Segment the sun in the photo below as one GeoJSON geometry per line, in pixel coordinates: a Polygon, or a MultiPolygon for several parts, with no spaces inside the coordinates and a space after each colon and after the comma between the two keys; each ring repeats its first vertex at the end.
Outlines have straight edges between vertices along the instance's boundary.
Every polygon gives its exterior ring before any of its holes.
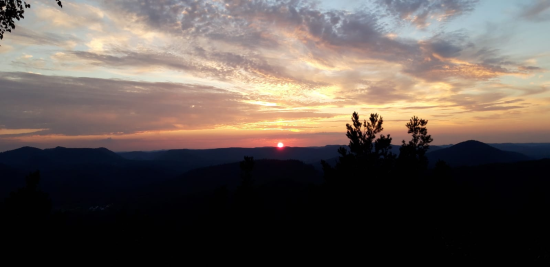
{"type": "Polygon", "coordinates": [[[281,142],[280,142],[276,145],[280,148],[284,147],[284,144],[281,142]]]}

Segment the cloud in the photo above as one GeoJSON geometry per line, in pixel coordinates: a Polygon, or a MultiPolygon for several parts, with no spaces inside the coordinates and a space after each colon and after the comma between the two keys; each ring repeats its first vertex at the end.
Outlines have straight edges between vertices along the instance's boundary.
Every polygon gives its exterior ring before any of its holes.
{"type": "Polygon", "coordinates": [[[60,29],[69,30],[77,28],[81,28],[92,29],[98,31],[102,31],[103,25],[104,12],[100,9],[94,6],[88,4],[68,2],[64,4],[62,9],[57,6],[50,5],[50,3],[46,4],[43,3],[40,7],[31,10],[37,18],[43,21],[47,21],[53,27],[58,30],[60,29]]]}
{"type": "Polygon", "coordinates": [[[524,5],[519,14],[519,17],[529,21],[537,22],[541,22],[545,21],[550,20],[550,1],[546,0],[534,0],[528,5],[524,5]]]}
{"type": "Polygon", "coordinates": [[[477,3],[477,0],[436,0],[432,1],[420,0],[379,0],[376,2],[390,14],[404,21],[406,21],[420,28],[425,28],[430,25],[430,20],[442,21],[444,22],[456,17],[472,11],[477,3]]]}
{"type": "Polygon", "coordinates": [[[10,63],[13,66],[19,67],[28,70],[52,70],[53,68],[47,65],[49,65],[47,61],[42,58],[35,58],[34,59],[32,55],[24,55],[14,60],[10,63]]]}
{"type": "Polygon", "coordinates": [[[416,97],[412,88],[415,84],[415,83],[408,79],[398,78],[394,77],[393,79],[386,79],[375,81],[371,81],[365,80],[356,90],[346,90],[342,92],[342,95],[346,100],[345,104],[360,104],[379,105],[388,104],[401,101],[414,102],[416,97]]]}
{"type": "MultiPolygon", "coordinates": [[[[243,82],[271,85],[294,85],[299,89],[315,89],[332,85],[323,73],[334,76],[346,69],[361,68],[365,61],[377,61],[401,65],[403,73],[430,81],[439,81],[454,78],[483,81],[505,75],[520,75],[536,71],[530,67],[508,62],[496,49],[487,46],[477,47],[465,32],[439,32],[431,37],[421,40],[392,35],[382,13],[375,10],[359,9],[351,11],[324,9],[316,2],[303,0],[259,1],[205,1],[183,0],[152,1],[147,0],[127,0],[123,1],[102,1],[108,16],[129,28],[145,27],[150,31],[161,32],[172,37],[171,43],[153,50],[111,49],[95,55],[82,51],[73,52],[77,57],[92,61],[97,65],[104,64],[115,66],[135,64],[141,66],[147,62],[153,65],[191,72],[200,77],[221,80],[238,80],[243,82]]],[[[471,0],[402,1],[382,0],[377,2],[379,8],[424,28],[430,19],[442,23],[452,18],[470,12],[475,8],[477,1],[471,0]]]]}
{"type": "Polygon", "coordinates": [[[464,32],[460,31],[441,34],[438,34],[424,41],[419,42],[421,53],[413,57],[407,62],[403,63],[403,71],[415,77],[419,77],[428,81],[438,81],[447,80],[451,78],[459,78],[472,81],[485,81],[505,75],[526,75],[545,70],[535,66],[526,66],[510,60],[505,56],[499,54],[499,50],[485,47],[477,47],[464,32]]]}
{"type": "Polygon", "coordinates": [[[72,35],[68,34],[59,34],[48,31],[36,31],[23,26],[18,25],[16,30],[9,34],[9,38],[10,42],[15,43],[19,45],[48,45],[66,48],[71,48],[75,46],[80,40],[76,37],[72,35]]]}
{"type": "Polygon", "coordinates": [[[192,54],[187,57],[168,52],[143,51],[139,52],[127,51],[112,51],[114,54],[103,54],[80,51],[76,51],[68,53],[77,59],[84,60],[98,66],[123,67],[162,68],[190,73],[196,76],[206,78],[212,78],[224,81],[232,80],[234,81],[238,80],[247,83],[279,85],[292,84],[307,88],[317,87],[326,85],[321,83],[295,77],[289,75],[283,66],[271,65],[260,58],[256,58],[238,54],[226,52],[207,52],[199,49],[198,51],[192,54]]]}
{"type": "Polygon", "coordinates": [[[325,118],[333,116],[332,114],[311,111],[288,111],[283,113],[276,110],[267,110],[258,105],[245,103],[251,99],[240,94],[213,87],[188,84],[164,83],[152,83],[118,80],[48,76],[23,73],[0,73],[0,124],[9,129],[48,129],[38,134],[84,135],[123,134],[152,131],[208,129],[226,126],[238,127],[245,124],[276,120],[280,118],[297,119],[325,118]]]}
{"type": "Polygon", "coordinates": [[[523,99],[515,98],[517,99],[509,99],[508,95],[498,92],[500,93],[485,93],[477,94],[463,93],[454,95],[440,99],[440,101],[450,103],[454,106],[461,108],[463,113],[472,113],[492,111],[503,111],[528,108],[531,105],[523,99]]]}

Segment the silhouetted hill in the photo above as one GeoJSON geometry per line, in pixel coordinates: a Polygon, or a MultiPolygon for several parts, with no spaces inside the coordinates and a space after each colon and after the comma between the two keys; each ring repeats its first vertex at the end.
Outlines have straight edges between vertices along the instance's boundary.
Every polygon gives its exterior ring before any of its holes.
{"type": "Polygon", "coordinates": [[[24,187],[25,183],[24,177],[27,173],[12,167],[8,166],[4,164],[0,163],[0,201],[16,188],[24,187]]]}
{"type": "MultiPolygon", "coordinates": [[[[176,195],[205,192],[209,192],[222,186],[226,186],[230,190],[234,190],[241,182],[241,175],[240,162],[231,163],[194,169],[183,174],[176,178],[165,181],[145,190],[149,192],[161,192],[162,195],[169,193],[176,195]]],[[[251,173],[256,185],[261,185],[276,181],[291,181],[304,184],[314,184],[322,182],[322,174],[316,171],[314,167],[297,160],[255,160],[255,164],[254,169],[251,173]]]]}
{"type": "Polygon", "coordinates": [[[501,150],[521,153],[525,155],[534,159],[550,158],[550,144],[546,143],[502,143],[498,144],[488,144],[501,150]]]}
{"type": "Polygon", "coordinates": [[[18,149],[8,151],[0,153],[0,163],[11,165],[18,165],[28,163],[36,159],[42,159],[44,156],[44,151],[40,149],[32,147],[22,147],[18,149]]]}
{"type": "MultiPolygon", "coordinates": [[[[173,220],[181,219],[183,223],[188,223],[206,208],[207,201],[218,188],[225,187],[231,196],[242,181],[241,175],[240,162],[232,163],[200,168],[189,171],[179,177],[142,188],[134,194],[121,200],[124,204],[131,208],[140,210],[148,214],[155,214],[159,216],[174,216],[173,220]]],[[[267,205],[266,209],[275,216],[273,209],[277,209],[289,199],[298,199],[304,197],[310,185],[322,183],[322,174],[315,170],[312,166],[296,160],[255,160],[255,165],[251,175],[261,201],[267,205]]]]}
{"type": "MultiPolygon", "coordinates": [[[[255,159],[277,159],[282,160],[293,159],[305,162],[313,162],[334,157],[338,155],[337,150],[339,146],[335,145],[320,147],[287,147],[281,148],[271,147],[249,148],[231,148],[209,149],[200,150],[184,149],[170,150],[162,152],[156,152],[157,156],[154,160],[178,162],[186,166],[190,169],[216,165],[239,161],[245,156],[251,156],[255,159]]],[[[137,153],[132,155],[138,155],[137,153]]]]}
{"type": "Polygon", "coordinates": [[[37,148],[29,147],[23,147],[21,148],[0,153],[0,162],[8,165],[26,168],[36,168],[40,169],[50,167],[53,165],[64,164],[70,164],[115,163],[124,159],[112,151],[105,148],[70,148],[58,147],[50,149],[46,149],[42,150],[37,148]]]}
{"type": "Polygon", "coordinates": [[[460,167],[453,169],[453,174],[454,180],[460,184],[465,185],[473,189],[478,196],[482,196],[485,201],[494,208],[514,213],[522,209],[528,208],[528,205],[540,205],[545,206],[550,205],[550,195],[546,194],[550,191],[550,159],[544,159],[540,160],[502,163],[495,163],[476,166],[460,167]]]}
{"type": "MultiPolygon", "coordinates": [[[[91,204],[107,203],[156,184],[165,184],[160,193],[169,192],[176,194],[212,190],[224,184],[231,189],[240,183],[240,169],[238,163],[246,156],[253,156],[258,164],[252,175],[261,183],[283,176],[287,181],[298,182],[303,184],[321,182],[320,161],[324,159],[334,166],[338,158],[337,150],[340,146],[332,146],[297,148],[293,147],[277,148],[272,147],[256,148],[235,148],[196,150],[171,150],[167,151],[115,153],[104,148],[90,149],[56,148],[44,150],[30,147],[25,147],[0,153],[0,197],[4,197],[10,192],[23,185],[25,176],[30,171],[41,170],[41,186],[45,191],[51,193],[54,206],[83,206],[91,204]],[[139,158],[144,160],[129,160],[125,159],[121,156],[139,158]],[[286,159],[296,159],[304,161],[312,165],[293,160],[286,159]],[[171,181],[169,186],[163,181],[171,181]],[[274,159],[265,161],[261,159],[274,159]]],[[[432,165],[440,158],[452,166],[467,166],[498,162],[512,162],[530,159],[518,153],[502,151],[477,141],[468,141],[447,148],[431,147],[428,156],[432,165]]],[[[400,147],[395,145],[392,150],[396,152],[400,147]]]]}
{"type": "Polygon", "coordinates": [[[530,160],[532,159],[520,153],[507,151],[503,151],[481,142],[473,140],[469,140],[446,148],[427,153],[430,164],[432,168],[438,160],[442,160],[451,166],[455,167],[458,166],[470,166],[494,163],[503,163],[530,160]]]}
{"type": "Polygon", "coordinates": [[[70,163],[110,163],[122,160],[123,158],[118,155],[114,152],[102,147],[100,148],[71,148],[57,147],[52,149],[45,149],[44,151],[47,157],[52,159],[57,162],[70,163]]]}
{"type": "MultiPolygon", "coordinates": [[[[202,167],[211,166],[233,162],[240,161],[244,155],[253,157],[256,159],[276,159],[283,160],[294,159],[313,165],[316,169],[321,170],[320,160],[327,160],[331,162],[338,158],[337,151],[341,145],[328,145],[323,147],[286,147],[282,148],[270,147],[248,148],[231,148],[209,149],[179,149],[163,151],[157,151],[147,152],[143,151],[123,152],[117,153],[124,158],[134,160],[150,160],[173,162],[178,162],[182,168],[189,170],[202,167]]],[[[399,146],[396,145],[392,146],[392,153],[399,154],[399,146]]],[[[441,146],[431,146],[430,151],[441,149],[441,146]]]]}
{"type": "MultiPolygon", "coordinates": [[[[268,160],[255,160],[255,166],[253,171],[251,172],[256,184],[260,185],[282,180],[292,181],[305,184],[322,182],[322,178],[321,173],[317,172],[312,166],[297,160],[278,160],[270,159],[268,160]]],[[[223,185],[227,185],[229,190],[234,189],[241,183],[241,171],[239,162],[226,164],[192,170],[184,174],[179,180],[184,183],[186,188],[193,188],[193,191],[210,190],[223,185]]]]}
{"type": "MultiPolygon", "coordinates": [[[[240,183],[240,171],[239,162],[243,159],[243,154],[232,155],[231,153],[245,153],[239,149],[215,151],[208,151],[216,153],[199,153],[199,157],[188,150],[178,150],[168,153],[167,157],[172,156],[175,160],[150,160],[146,161],[132,160],[127,160],[104,148],[92,149],[76,149],[59,147],[52,149],[40,149],[25,147],[0,154],[0,198],[6,197],[8,193],[23,185],[25,176],[29,171],[41,170],[41,188],[52,195],[54,206],[59,207],[83,207],[89,205],[103,205],[119,200],[140,190],[180,176],[176,183],[159,190],[160,195],[177,188],[177,194],[195,192],[202,190],[209,190],[225,184],[232,187],[240,183]],[[218,166],[206,167],[181,175],[186,171],[199,167],[213,165],[217,162],[224,162],[232,159],[235,163],[218,166]],[[186,155],[189,151],[192,155],[186,155]]],[[[315,171],[313,167],[298,161],[265,161],[259,160],[257,168],[254,172],[261,176],[260,182],[281,177],[292,180],[299,180],[305,183],[320,181],[320,174],[315,171]]],[[[281,153],[281,157],[285,157],[285,153],[281,153]]],[[[269,152],[264,155],[269,156],[269,152]]]]}
{"type": "Polygon", "coordinates": [[[132,151],[130,152],[118,152],[117,154],[122,157],[126,159],[133,160],[138,160],[142,161],[151,160],[156,160],[159,156],[165,152],[166,151],[132,151]]]}
{"type": "Polygon", "coordinates": [[[131,192],[137,188],[176,177],[188,169],[181,167],[179,163],[155,161],[138,161],[126,160],[115,153],[105,148],[68,148],[58,147],[44,150],[29,147],[17,149],[0,153],[0,198],[6,197],[8,193],[24,185],[24,178],[29,172],[39,170],[41,175],[41,188],[52,195],[53,206],[78,206],[104,203],[111,201],[120,195],[131,192]]]}
{"type": "MultiPolygon", "coordinates": [[[[91,205],[107,204],[140,188],[176,177],[183,172],[172,166],[158,162],[123,161],[117,164],[88,163],[64,165],[60,164],[52,168],[39,169],[41,177],[40,187],[51,195],[54,207],[81,207],[91,205]]],[[[24,185],[24,179],[30,170],[19,168],[0,168],[0,199],[5,198],[8,193],[24,185]]]]}

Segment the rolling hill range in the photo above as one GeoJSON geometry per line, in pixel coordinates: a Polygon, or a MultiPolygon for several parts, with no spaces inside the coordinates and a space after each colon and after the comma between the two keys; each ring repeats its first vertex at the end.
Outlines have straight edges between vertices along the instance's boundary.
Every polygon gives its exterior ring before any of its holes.
{"type": "MultiPolygon", "coordinates": [[[[140,189],[130,196],[131,201],[124,200],[129,205],[141,209],[145,208],[155,210],[165,209],[165,205],[178,205],[180,209],[189,204],[181,200],[191,196],[195,205],[202,198],[209,195],[223,187],[230,193],[234,192],[242,182],[240,162],[231,163],[195,169],[187,172],[175,178],[154,184],[140,189]]],[[[255,160],[255,166],[251,173],[253,182],[258,188],[262,200],[275,202],[282,201],[289,197],[297,197],[305,192],[309,185],[322,183],[322,174],[315,170],[312,166],[296,160],[255,160]]]]}
{"type": "Polygon", "coordinates": [[[505,151],[493,147],[487,144],[478,141],[470,140],[452,146],[427,153],[428,159],[432,168],[438,160],[443,160],[452,167],[463,166],[472,166],[493,163],[502,163],[532,160],[532,158],[517,152],[505,151]]]}
{"type": "MultiPolygon", "coordinates": [[[[251,156],[255,159],[269,159],[288,160],[290,159],[302,161],[306,163],[314,165],[315,168],[320,169],[320,164],[321,160],[331,160],[335,161],[339,155],[337,151],[340,145],[328,145],[323,147],[286,147],[282,148],[270,147],[248,148],[230,148],[208,149],[179,149],[150,152],[139,151],[127,152],[120,152],[117,154],[126,159],[134,160],[151,161],[179,162],[182,168],[189,170],[191,169],[228,163],[239,161],[243,160],[243,156],[251,156]]],[[[394,145],[391,152],[399,154],[399,146],[394,145]]],[[[433,151],[446,147],[444,146],[433,146],[429,149],[433,151]]]]}
{"type": "Polygon", "coordinates": [[[118,154],[126,159],[139,160],[148,160],[175,161],[185,163],[190,163],[193,165],[203,165],[201,164],[215,165],[238,161],[242,160],[244,156],[251,156],[255,159],[281,159],[279,160],[294,159],[307,162],[329,158],[336,156],[339,145],[330,145],[322,147],[286,147],[282,148],[272,147],[244,148],[230,148],[208,149],[176,149],[163,151],[151,152],[133,151],[135,152],[119,152],[118,154]]]}
{"type": "MultiPolygon", "coordinates": [[[[278,158],[286,159],[295,156],[305,158],[318,157],[324,153],[316,154],[317,148],[286,149],[287,151],[278,151],[270,148],[252,149],[229,149],[200,151],[199,155],[189,155],[189,150],[177,150],[166,153],[154,160],[130,160],[104,148],[91,149],[67,148],[58,147],[44,150],[30,147],[17,149],[0,153],[0,199],[5,198],[9,193],[24,185],[24,177],[31,171],[41,170],[41,188],[50,194],[55,206],[70,206],[103,205],[130,195],[142,189],[174,179],[179,181],[170,188],[179,188],[178,193],[196,191],[200,188],[211,189],[213,185],[226,184],[233,187],[240,182],[240,169],[237,165],[247,153],[259,157],[270,157],[271,153],[278,153],[278,158]]],[[[292,177],[292,170],[312,181],[319,181],[320,176],[313,167],[298,161],[284,161],[266,166],[260,159],[258,168],[268,173],[267,177],[292,177]],[[306,176],[303,171],[310,172],[306,176]],[[274,168],[270,171],[264,169],[274,168]]],[[[163,192],[168,192],[169,187],[164,187],[163,192]]]]}
{"type": "MultiPolygon", "coordinates": [[[[139,191],[144,188],[170,181],[174,182],[172,188],[179,188],[180,192],[197,190],[201,188],[210,190],[214,186],[225,184],[233,188],[239,181],[240,169],[236,167],[244,156],[253,156],[259,163],[263,159],[278,160],[284,163],[259,164],[262,173],[266,177],[281,175],[289,178],[293,173],[284,173],[286,168],[305,173],[303,183],[318,183],[321,175],[320,160],[326,160],[333,166],[336,162],[338,145],[321,147],[286,147],[281,149],[272,147],[254,148],[233,148],[194,150],[184,149],[148,152],[126,152],[116,153],[104,148],[68,148],[58,147],[50,149],[41,149],[26,147],[0,153],[0,198],[4,198],[10,192],[24,185],[24,178],[30,171],[41,170],[41,187],[51,194],[55,205],[63,206],[70,205],[87,205],[91,203],[106,203],[122,196],[139,191]],[[308,169],[312,164],[314,169],[308,169]]],[[[432,146],[428,155],[432,167],[438,159],[445,160],[451,167],[472,166],[493,163],[505,163],[529,160],[532,158],[516,152],[504,151],[478,141],[467,141],[453,146],[432,146]]],[[[532,145],[504,144],[502,146],[526,149],[539,155],[544,155],[544,143],[540,146],[532,145]]],[[[398,152],[399,146],[393,146],[393,153],[398,152]]]]}
{"type": "MultiPolygon", "coordinates": [[[[180,176],[175,179],[165,182],[164,185],[171,188],[179,188],[177,192],[185,192],[189,193],[201,191],[210,191],[222,186],[226,186],[230,190],[234,190],[241,184],[241,171],[239,162],[232,163],[200,168],[189,171],[180,176]]],[[[318,184],[322,182],[322,175],[314,169],[314,167],[297,160],[276,160],[272,159],[268,160],[255,160],[255,166],[251,173],[255,183],[258,185],[268,184],[278,181],[289,181],[305,184],[318,184]]]]}

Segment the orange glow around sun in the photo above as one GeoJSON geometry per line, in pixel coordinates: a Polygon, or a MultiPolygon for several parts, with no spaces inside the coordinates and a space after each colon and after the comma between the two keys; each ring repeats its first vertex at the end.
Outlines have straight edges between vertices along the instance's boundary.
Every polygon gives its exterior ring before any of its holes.
{"type": "Polygon", "coordinates": [[[280,148],[281,148],[285,145],[281,142],[280,142],[276,145],[280,148]]]}

